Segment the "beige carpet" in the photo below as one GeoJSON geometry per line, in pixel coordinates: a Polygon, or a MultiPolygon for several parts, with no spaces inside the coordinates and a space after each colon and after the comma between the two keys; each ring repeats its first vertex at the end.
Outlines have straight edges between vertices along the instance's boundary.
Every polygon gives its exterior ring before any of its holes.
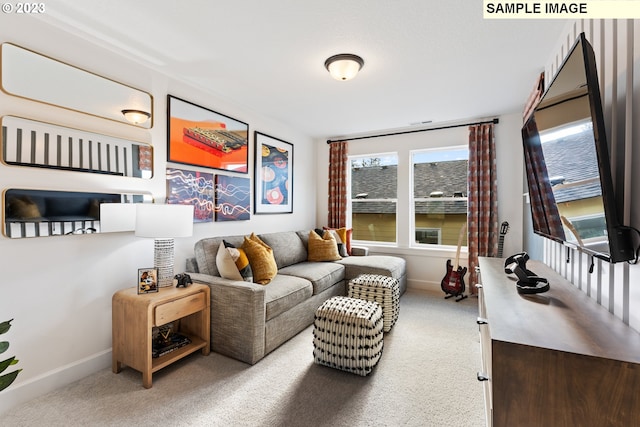
{"type": "Polygon", "coordinates": [[[443,293],[410,291],[402,297],[398,322],[385,337],[381,361],[367,378],[313,364],[312,326],[307,329],[253,366],[213,353],[207,357],[195,354],[154,374],[152,389],[144,389],[141,384],[141,374],[129,368],[117,375],[106,369],[68,386],[13,409],[0,417],[0,424],[4,426],[345,426],[485,426],[482,387],[475,377],[480,365],[479,335],[475,320],[477,316],[477,299],[472,297],[458,303],[443,299],[443,293]]]}

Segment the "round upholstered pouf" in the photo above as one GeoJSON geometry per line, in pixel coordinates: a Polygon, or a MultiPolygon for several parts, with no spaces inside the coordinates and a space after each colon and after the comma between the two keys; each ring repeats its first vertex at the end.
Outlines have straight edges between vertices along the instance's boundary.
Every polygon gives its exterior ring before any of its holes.
{"type": "Polygon", "coordinates": [[[362,274],[348,282],[348,296],[369,301],[377,302],[382,308],[384,323],[383,331],[388,332],[398,319],[399,313],[399,283],[397,279],[386,276],[374,274],[362,274]]]}
{"type": "Polygon", "coordinates": [[[383,348],[383,322],[382,311],[378,303],[341,296],[337,296],[326,301],[316,310],[314,322],[314,347],[313,354],[315,363],[346,371],[363,376],[368,375],[380,359],[383,348]]]}

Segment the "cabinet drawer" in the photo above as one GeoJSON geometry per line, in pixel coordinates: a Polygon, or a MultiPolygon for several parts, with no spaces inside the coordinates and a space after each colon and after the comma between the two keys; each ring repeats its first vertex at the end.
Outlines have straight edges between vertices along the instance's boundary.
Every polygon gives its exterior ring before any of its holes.
{"type": "Polygon", "coordinates": [[[159,326],[200,311],[206,307],[205,293],[201,292],[196,294],[192,295],[160,305],[155,308],[154,324],[159,326]]]}

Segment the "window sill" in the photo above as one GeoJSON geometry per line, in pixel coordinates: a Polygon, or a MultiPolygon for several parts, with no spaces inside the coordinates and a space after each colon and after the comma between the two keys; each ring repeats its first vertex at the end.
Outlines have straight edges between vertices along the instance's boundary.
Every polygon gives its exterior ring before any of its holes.
{"type": "MultiPolygon", "coordinates": [[[[367,242],[353,241],[352,246],[367,247],[370,255],[382,254],[397,255],[416,256],[447,259],[455,258],[458,247],[402,247],[391,245],[372,244],[372,242],[367,242]]],[[[462,247],[460,251],[460,258],[465,260],[468,259],[468,252],[467,247],[462,247]]]]}

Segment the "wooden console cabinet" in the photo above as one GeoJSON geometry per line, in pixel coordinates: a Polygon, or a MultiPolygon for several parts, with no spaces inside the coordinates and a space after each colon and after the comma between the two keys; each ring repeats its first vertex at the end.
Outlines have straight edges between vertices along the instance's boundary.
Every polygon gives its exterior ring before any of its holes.
{"type": "Polygon", "coordinates": [[[193,284],[185,288],[168,287],[160,288],[158,293],[138,294],[136,288],[123,289],[114,294],[112,300],[112,338],[113,342],[112,361],[112,371],[119,374],[124,364],[141,372],[143,377],[143,386],[149,389],[152,385],[152,373],[201,348],[203,355],[208,355],[210,351],[210,290],[207,285],[193,284]],[[191,339],[191,343],[157,358],[152,358],[152,328],[172,322],[178,325],[178,331],[191,339]]]}
{"type": "Polygon", "coordinates": [[[485,398],[489,426],[499,427],[554,426],[631,426],[640,424],[640,335],[543,263],[529,261],[527,267],[539,276],[546,277],[551,285],[549,292],[525,296],[518,294],[515,284],[517,279],[504,274],[504,259],[481,258],[479,262],[481,281],[479,288],[479,325],[482,349],[482,370],[477,379],[485,381],[485,398]]]}

